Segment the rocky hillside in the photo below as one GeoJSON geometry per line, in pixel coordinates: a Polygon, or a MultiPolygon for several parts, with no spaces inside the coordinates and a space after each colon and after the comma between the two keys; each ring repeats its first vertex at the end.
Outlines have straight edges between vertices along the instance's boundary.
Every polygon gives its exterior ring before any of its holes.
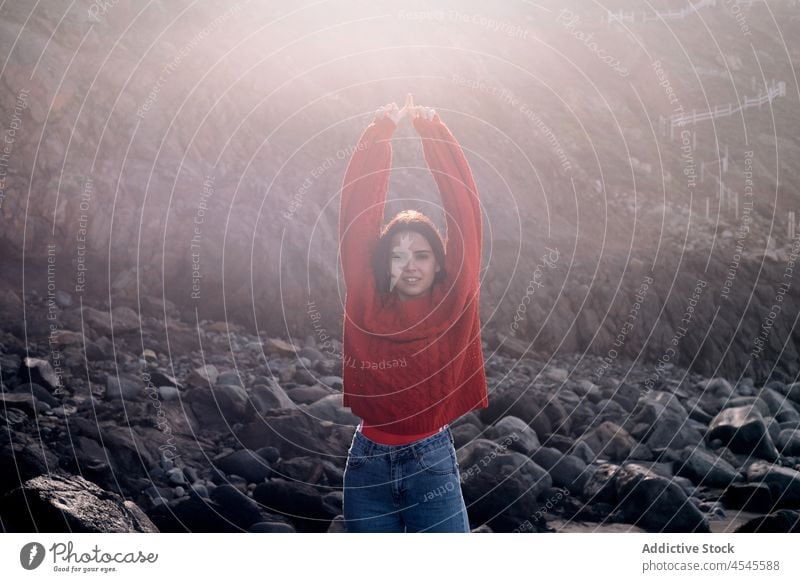
{"type": "MultiPolygon", "coordinates": [[[[111,315],[121,326],[110,340],[110,316],[99,310],[84,308],[85,336],[64,331],[56,338],[61,357],[55,366],[47,362],[47,341],[25,343],[9,334],[0,335],[0,367],[4,391],[0,395],[0,527],[4,531],[43,531],[191,531],[342,532],[342,479],[348,450],[358,418],[341,405],[341,345],[335,340],[325,349],[312,336],[302,339],[260,338],[221,322],[202,321],[199,331],[168,316],[169,339],[143,334],[135,313],[120,306],[111,315]]],[[[647,387],[650,370],[631,361],[615,360],[600,377],[601,358],[574,356],[553,360],[527,353],[525,343],[510,339],[502,344],[483,342],[491,406],[452,422],[459,475],[473,530],[504,532],[568,531],[576,527],[632,531],[787,531],[797,526],[800,503],[800,384],[772,381],[766,386],[704,377],[669,364],[657,382],[647,387]]],[[[79,307],[67,306],[63,317],[79,321],[79,307]]]]}
{"type": "MultiPolygon", "coordinates": [[[[791,72],[798,49],[782,44],[773,27],[780,21],[783,38],[797,38],[792,1],[766,10],[741,4],[738,20],[725,5],[707,6],[669,29],[657,20],[642,20],[639,4],[617,1],[608,9],[633,15],[621,21],[583,3],[510,4],[487,11],[477,2],[451,2],[434,11],[345,1],[332,14],[312,7],[212,2],[185,9],[180,3],[152,2],[146,10],[124,3],[75,7],[63,14],[59,3],[13,3],[2,8],[2,52],[9,56],[0,81],[5,95],[0,114],[12,138],[1,200],[4,293],[46,292],[48,275],[78,299],[140,309],[139,294],[166,296],[184,312],[184,318],[228,319],[277,336],[312,332],[306,306],[314,301],[331,335],[341,334],[342,293],[335,250],[339,186],[354,143],[378,105],[414,91],[418,102],[435,107],[461,141],[473,166],[485,208],[483,318],[490,329],[509,330],[546,246],[561,252],[557,268],[544,270],[541,290],[514,329],[548,352],[581,350],[607,356],[643,279],[630,270],[653,270],[654,285],[622,350],[655,363],[682,316],[697,278],[708,282],[676,360],[704,374],[747,375],[759,381],[796,374],[794,310],[798,282],[792,281],[791,303],[771,326],[763,359],[749,357],[792,255],[787,213],[797,206],[798,91],[791,72]],[[784,93],[730,115],[674,127],[671,116],[741,105],[768,92],[773,80],[786,83],[784,93]],[[757,49],[743,50],[743,37],[757,49]]],[[[413,205],[442,221],[435,190],[411,127],[400,127],[394,140],[395,160],[387,216],[413,205]]],[[[686,8],[681,2],[661,2],[654,9],[686,8]]]]}
{"type": "MultiPolygon", "coordinates": [[[[32,525],[17,510],[33,498],[45,527],[90,531],[333,531],[340,527],[342,468],[356,418],[340,406],[343,291],[337,255],[339,187],[357,140],[378,106],[413,92],[417,103],[434,107],[459,140],[472,167],[485,213],[481,306],[485,360],[492,385],[492,407],[454,423],[465,493],[476,530],[531,531],[587,524],[678,531],[758,527],[791,529],[798,505],[798,403],[800,283],[797,278],[800,93],[792,66],[800,59],[798,3],[700,2],[696,11],[680,0],[640,3],[509,2],[489,8],[475,0],[416,5],[347,1],[330,6],[239,1],[70,4],[6,2],[0,11],[0,133],[0,379],[0,524],[6,531],[26,531],[32,525]],[[521,469],[500,496],[482,497],[510,467],[521,469]],[[513,495],[521,505],[502,509],[484,501],[513,495]],[[75,510],[67,515],[53,509],[54,499],[72,499],[75,510]],[[479,475],[468,469],[488,454],[497,460],[479,475]],[[82,512],[95,498],[109,519],[82,512]],[[653,494],[665,505],[641,510],[653,494]]],[[[443,223],[442,210],[413,128],[397,128],[386,218],[413,206],[443,223]]]]}

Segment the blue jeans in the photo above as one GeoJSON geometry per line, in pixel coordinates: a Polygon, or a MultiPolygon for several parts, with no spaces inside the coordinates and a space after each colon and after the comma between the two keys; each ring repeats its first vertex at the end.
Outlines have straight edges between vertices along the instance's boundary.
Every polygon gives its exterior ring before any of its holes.
{"type": "Polygon", "coordinates": [[[356,430],[349,450],[344,474],[343,515],[346,531],[351,532],[471,532],[460,484],[460,473],[455,451],[452,433],[448,424],[444,430],[414,442],[402,445],[388,445],[377,443],[364,436],[360,430],[356,430]]]}

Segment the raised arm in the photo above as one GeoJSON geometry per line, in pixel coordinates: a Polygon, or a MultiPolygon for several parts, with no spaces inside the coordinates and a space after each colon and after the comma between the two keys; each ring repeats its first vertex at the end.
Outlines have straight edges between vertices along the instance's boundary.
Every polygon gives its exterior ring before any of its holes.
{"type": "Polygon", "coordinates": [[[431,119],[421,116],[413,119],[413,124],[422,139],[424,157],[440,192],[446,217],[446,269],[451,287],[447,291],[458,305],[464,305],[473,299],[479,288],[482,245],[482,218],[478,194],[470,168],[459,144],[435,111],[431,119]]]}
{"type": "Polygon", "coordinates": [[[375,287],[371,263],[372,252],[379,237],[383,216],[392,158],[391,137],[397,124],[388,116],[375,118],[362,134],[346,169],[342,187],[339,220],[339,239],[342,268],[349,301],[353,301],[367,293],[374,295],[375,287]]]}

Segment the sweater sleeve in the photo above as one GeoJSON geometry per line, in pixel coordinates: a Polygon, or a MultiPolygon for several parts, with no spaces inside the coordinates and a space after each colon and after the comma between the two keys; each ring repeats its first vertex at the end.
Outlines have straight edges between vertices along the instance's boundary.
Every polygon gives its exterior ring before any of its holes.
{"type": "Polygon", "coordinates": [[[446,242],[446,270],[452,286],[447,292],[458,305],[465,306],[479,289],[482,246],[482,217],[477,189],[469,165],[459,144],[436,112],[431,121],[419,116],[412,123],[422,139],[424,156],[441,195],[447,225],[446,242]]]}
{"type": "Polygon", "coordinates": [[[364,306],[365,301],[371,301],[375,293],[375,283],[372,275],[371,256],[378,239],[383,218],[392,157],[392,151],[390,139],[397,125],[388,117],[372,121],[362,134],[346,169],[342,187],[339,220],[339,240],[342,269],[349,303],[364,306]]]}

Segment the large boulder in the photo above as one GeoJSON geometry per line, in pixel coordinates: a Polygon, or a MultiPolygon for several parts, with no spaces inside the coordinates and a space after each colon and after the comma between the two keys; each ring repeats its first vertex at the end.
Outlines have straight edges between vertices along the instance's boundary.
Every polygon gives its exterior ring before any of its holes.
{"type": "Polygon", "coordinates": [[[247,391],[240,384],[232,383],[219,383],[210,389],[197,387],[188,391],[186,399],[199,423],[204,428],[214,430],[223,430],[236,423],[241,422],[245,415],[249,398],[247,391]]]}
{"type": "Polygon", "coordinates": [[[527,424],[522,420],[513,416],[506,416],[490,428],[489,436],[493,439],[499,442],[507,442],[508,448],[526,455],[530,455],[540,447],[539,439],[535,431],[527,424]]]}
{"type": "Polygon", "coordinates": [[[573,494],[581,494],[591,474],[585,462],[576,456],[562,453],[556,449],[547,447],[540,447],[530,455],[532,460],[538,465],[547,470],[551,477],[554,486],[566,488],[573,494]]]}
{"type": "Polygon", "coordinates": [[[309,532],[325,532],[334,518],[341,512],[341,504],[334,501],[330,497],[321,495],[318,487],[311,484],[279,478],[272,478],[258,485],[253,492],[253,499],[262,504],[271,511],[283,516],[292,521],[298,531],[309,532]]]}
{"type": "Polygon", "coordinates": [[[51,391],[61,386],[60,379],[53,368],[49,361],[42,359],[31,357],[25,357],[20,367],[19,374],[23,381],[32,384],[37,384],[48,387],[51,391]]]}
{"type": "Polygon", "coordinates": [[[788,456],[800,456],[800,430],[791,428],[780,430],[777,439],[777,446],[780,452],[780,454],[788,456]]]}
{"type": "Polygon", "coordinates": [[[189,374],[186,380],[187,383],[193,386],[208,388],[216,384],[219,376],[219,370],[212,364],[207,364],[196,368],[189,374]]]}
{"type": "Polygon", "coordinates": [[[612,461],[622,461],[628,457],[637,444],[636,440],[624,429],[618,425],[609,421],[605,421],[578,439],[579,442],[584,442],[595,452],[598,457],[606,458],[612,461]]]}
{"type": "Polygon", "coordinates": [[[773,442],[768,433],[764,419],[758,410],[752,405],[724,409],[715,416],[710,425],[706,438],[709,442],[718,439],[734,452],[751,455],[767,460],[774,461],[778,459],[779,454],[773,442]]]}
{"type": "Polygon", "coordinates": [[[670,449],[677,450],[687,447],[695,447],[703,442],[703,434],[694,426],[694,422],[687,415],[683,416],[671,409],[665,409],[663,414],[659,417],[649,433],[645,442],[650,449],[670,449]]]}
{"type": "Polygon", "coordinates": [[[478,522],[490,522],[490,527],[495,531],[509,531],[535,514],[539,507],[537,499],[544,491],[552,487],[552,480],[548,472],[526,456],[508,449],[488,439],[479,438],[458,450],[457,455],[461,476],[462,491],[472,519],[478,522]]]}
{"type": "Polygon", "coordinates": [[[777,506],[795,508],[800,507],[800,472],[790,468],[777,466],[763,461],[757,461],[748,467],[746,473],[748,482],[763,483],[768,485],[777,506]]]}
{"type": "Polygon", "coordinates": [[[260,414],[270,410],[279,410],[296,408],[296,404],[289,396],[280,384],[274,379],[270,378],[265,381],[255,384],[252,389],[252,401],[256,409],[260,414]]]}
{"type": "Polygon", "coordinates": [[[52,473],[28,480],[20,487],[0,498],[0,513],[4,529],[11,532],[79,532],[83,533],[132,532],[159,532],[157,528],[137,505],[112,492],[106,491],[79,476],[52,473]]]}
{"type": "Polygon", "coordinates": [[[634,524],[650,532],[694,532],[709,533],[710,529],[705,516],[691,501],[681,487],[676,483],[655,473],[651,469],[632,463],[623,466],[616,474],[614,480],[617,494],[624,521],[634,524]]]}
{"type": "Polygon", "coordinates": [[[291,410],[272,414],[245,424],[236,431],[236,437],[244,447],[255,450],[270,446],[275,447],[284,458],[313,455],[324,457],[341,457],[342,467],[356,427],[342,425],[328,421],[321,421],[310,416],[307,412],[299,410],[291,410]]]}
{"type": "Polygon", "coordinates": [[[215,488],[210,498],[206,498],[195,495],[173,500],[168,503],[161,503],[147,513],[162,532],[167,533],[187,532],[212,533],[245,532],[256,523],[282,521],[282,518],[267,512],[252,499],[229,485],[224,484],[215,488]]]}
{"type": "Polygon", "coordinates": [[[342,405],[342,397],[338,394],[332,394],[317,401],[310,405],[300,405],[301,408],[305,409],[305,412],[314,418],[331,422],[342,425],[357,426],[360,419],[347,408],[342,405]]]}
{"type": "Polygon", "coordinates": [[[139,399],[144,395],[144,385],[140,379],[128,374],[120,374],[119,376],[109,375],[106,379],[106,388],[105,397],[109,400],[121,400],[125,401],[139,399]]]}
{"type": "MultiPolygon", "coordinates": [[[[0,446],[0,495],[17,488],[23,483],[35,477],[49,474],[59,463],[58,458],[45,444],[38,440],[23,434],[16,434],[13,442],[0,446]]],[[[7,417],[14,409],[5,410],[7,417]]],[[[2,394],[0,394],[0,406],[3,406],[2,394]]],[[[1,431],[5,432],[9,429],[4,427],[1,431]]]]}
{"type": "Polygon", "coordinates": [[[269,463],[257,453],[249,449],[241,449],[212,460],[215,466],[227,475],[238,475],[246,479],[252,483],[259,483],[272,473],[269,463]]]}
{"type": "Polygon", "coordinates": [[[795,403],[795,404],[800,405],[800,382],[796,382],[789,384],[786,388],[786,394],[787,398],[795,403]]]}
{"type": "Polygon", "coordinates": [[[39,413],[49,410],[50,406],[46,403],[40,400],[30,393],[10,393],[0,392],[0,408],[4,410],[9,409],[17,409],[24,412],[27,416],[34,417],[39,413]]]}
{"type": "Polygon", "coordinates": [[[25,383],[16,387],[13,392],[20,394],[30,394],[40,401],[45,403],[51,407],[57,407],[61,405],[59,399],[52,395],[48,389],[40,385],[33,383],[25,383]]]}
{"type": "Polygon", "coordinates": [[[680,460],[674,463],[675,474],[686,477],[696,485],[704,485],[710,487],[725,487],[734,482],[743,480],[742,475],[729,463],[723,459],[701,448],[689,446],[680,451],[680,460]]]}
{"type": "Polygon", "coordinates": [[[743,524],[736,529],[736,533],[800,533],[800,512],[783,509],[767,515],[754,518],[743,524]]]}
{"type": "Polygon", "coordinates": [[[729,509],[740,510],[757,513],[768,513],[774,509],[774,503],[769,486],[764,483],[737,483],[731,485],[725,489],[724,496],[724,501],[725,507],[729,509]]]}
{"type": "Polygon", "coordinates": [[[602,463],[593,467],[585,484],[583,492],[583,496],[589,505],[598,503],[607,504],[616,504],[618,499],[615,478],[621,468],[619,465],[611,463],[602,463]]]}

